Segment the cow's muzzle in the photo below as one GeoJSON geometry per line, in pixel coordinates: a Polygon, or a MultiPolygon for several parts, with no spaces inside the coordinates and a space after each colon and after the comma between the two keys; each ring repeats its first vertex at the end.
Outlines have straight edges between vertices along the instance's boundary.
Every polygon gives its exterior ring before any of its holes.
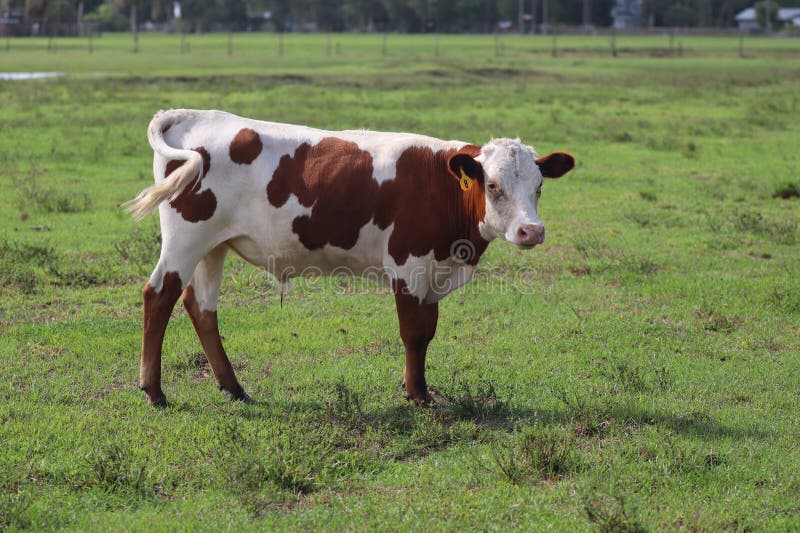
{"type": "Polygon", "coordinates": [[[545,239],[545,229],[543,225],[539,224],[523,224],[518,229],[516,235],[516,244],[524,248],[530,248],[543,243],[545,239]]]}

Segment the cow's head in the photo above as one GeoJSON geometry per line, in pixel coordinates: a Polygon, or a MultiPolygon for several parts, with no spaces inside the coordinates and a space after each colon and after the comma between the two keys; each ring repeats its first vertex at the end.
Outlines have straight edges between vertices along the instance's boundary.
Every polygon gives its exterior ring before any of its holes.
{"type": "Polygon", "coordinates": [[[458,179],[463,188],[469,188],[471,179],[481,183],[485,191],[485,216],[480,225],[481,235],[486,239],[501,238],[522,248],[530,248],[545,241],[545,229],[536,211],[544,178],[557,178],[574,168],[574,158],[566,152],[555,152],[539,158],[531,147],[523,144],[519,139],[495,139],[484,146],[476,158],[462,152],[451,157],[449,161],[450,172],[458,179]]]}

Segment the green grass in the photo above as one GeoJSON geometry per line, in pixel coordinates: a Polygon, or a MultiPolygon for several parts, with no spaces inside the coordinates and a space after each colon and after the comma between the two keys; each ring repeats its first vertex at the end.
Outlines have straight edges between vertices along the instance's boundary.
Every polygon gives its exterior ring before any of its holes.
{"type": "MultiPolygon", "coordinates": [[[[190,53],[180,54],[175,36],[143,36],[140,54],[131,54],[128,36],[105,35],[88,55],[84,41],[58,39],[56,52],[46,51],[46,40],[13,40],[0,65],[6,71],[62,70],[67,78],[0,84],[0,329],[0,529],[144,530],[205,529],[535,529],[623,531],[650,530],[794,530],[800,528],[800,215],[797,196],[800,89],[797,40],[747,39],[753,58],[737,58],[738,39],[684,38],[684,57],[658,57],[646,52],[610,58],[605,37],[562,37],[563,57],[550,58],[548,39],[503,38],[504,54],[496,58],[490,36],[441,37],[439,57],[433,55],[433,37],[389,36],[389,54],[380,56],[380,36],[332,36],[342,53],[325,56],[325,36],[286,36],[284,56],[277,56],[275,36],[235,35],[232,59],[225,52],[225,36],[190,37],[190,53]],[[438,333],[429,352],[428,378],[439,401],[427,410],[406,403],[400,385],[403,357],[391,295],[356,280],[298,281],[281,303],[280,288],[256,269],[230,257],[222,290],[219,319],[229,354],[255,405],[230,404],[216,389],[186,314],[177,309],[165,338],[164,389],[175,407],[156,412],[137,389],[141,288],[159,253],[156,219],[135,224],[118,206],[153,181],[145,128],[156,109],[171,107],[219,108],[247,116],[335,129],[405,130],[484,144],[491,136],[520,136],[541,151],[570,150],[579,160],[575,172],[546,185],[539,211],[548,228],[547,244],[529,253],[495,242],[482,260],[476,281],[443,301],[438,333]]],[[[666,39],[624,37],[616,45],[641,51],[666,47],[666,39]]]]}

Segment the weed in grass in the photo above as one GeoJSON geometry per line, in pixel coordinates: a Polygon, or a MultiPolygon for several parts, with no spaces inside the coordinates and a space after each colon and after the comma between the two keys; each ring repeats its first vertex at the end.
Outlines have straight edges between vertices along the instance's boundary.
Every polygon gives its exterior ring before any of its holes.
{"type": "Polygon", "coordinates": [[[588,234],[583,234],[576,238],[574,245],[578,252],[584,260],[600,259],[605,257],[608,246],[604,243],[594,234],[586,233],[588,234]]]}
{"type": "Polygon", "coordinates": [[[633,392],[637,393],[649,390],[650,387],[644,377],[642,369],[625,361],[609,361],[601,372],[603,376],[615,383],[616,386],[627,392],[633,392]]]}
{"type": "Polygon", "coordinates": [[[503,478],[516,485],[531,480],[553,480],[580,470],[581,462],[576,453],[571,434],[561,428],[527,427],[514,437],[511,443],[494,442],[490,446],[492,466],[503,478]]]}
{"type": "Polygon", "coordinates": [[[790,314],[800,313],[800,287],[788,287],[786,288],[775,288],[769,293],[768,298],[769,303],[776,308],[790,314]]]}
{"type": "Polygon", "coordinates": [[[657,194],[651,191],[645,190],[639,192],[640,197],[644,200],[653,203],[657,201],[657,194]]]}
{"type": "Polygon", "coordinates": [[[362,399],[360,394],[350,389],[343,379],[334,384],[333,398],[328,404],[329,420],[338,423],[343,423],[353,428],[362,428],[365,421],[365,416],[363,408],[362,399]]]}
{"type": "MultiPolygon", "coordinates": [[[[627,251],[616,250],[593,234],[587,234],[577,237],[574,246],[584,261],[588,263],[584,268],[589,273],[605,273],[621,275],[627,274],[640,275],[648,275],[657,271],[659,267],[657,263],[650,258],[636,255],[627,251]]],[[[646,220],[637,215],[633,216],[638,221],[646,220]]],[[[646,224],[651,223],[648,215],[643,215],[647,220],[646,224]]]]}
{"type": "Polygon", "coordinates": [[[493,382],[486,380],[481,380],[474,386],[465,380],[455,379],[453,385],[447,389],[434,391],[445,401],[448,410],[455,416],[462,419],[469,419],[483,421],[503,416],[507,411],[508,403],[499,397],[493,382]]]}
{"type": "Polygon", "coordinates": [[[171,365],[173,369],[179,372],[191,372],[196,374],[207,375],[208,373],[209,363],[206,354],[203,352],[185,352],[185,353],[178,355],[171,365]]]}
{"type": "Polygon", "coordinates": [[[24,485],[18,482],[7,483],[0,493],[0,530],[13,529],[27,529],[30,525],[30,520],[25,517],[25,513],[31,505],[33,501],[30,493],[25,489],[24,485]]]}
{"type": "Polygon", "coordinates": [[[633,510],[627,509],[623,496],[617,495],[610,495],[601,494],[596,496],[584,498],[584,504],[583,509],[589,521],[603,533],[638,533],[647,531],[634,516],[633,510]]]}
{"type": "Polygon", "coordinates": [[[98,450],[94,451],[87,455],[86,460],[91,472],[90,484],[109,492],[126,493],[142,497],[153,491],[148,482],[147,458],[139,459],[134,456],[131,449],[114,442],[110,442],[100,446],[98,450]]]}
{"type": "Polygon", "coordinates": [[[735,215],[732,222],[734,227],[737,231],[753,233],[766,236],[781,244],[790,245],[795,243],[799,224],[797,218],[785,218],[777,220],[766,219],[760,212],[752,211],[744,211],[735,215]]]}
{"type": "Polygon", "coordinates": [[[279,435],[265,435],[240,425],[235,418],[224,424],[218,429],[209,455],[214,458],[214,464],[225,480],[231,491],[249,494],[271,488],[296,494],[308,494],[314,491],[318,485],[317,478],[325,468],[330,451],[322,441],[311,440],[311,443],[293,441],[291,431],[279,431],[279,435]]]}
{"type": "Polygon", "coordinates": [[[38,179],[48,171],[35,166],[20,175],[12,177],[12,182],[17,194],[17,205],[21,213],[26,213],[31,209],[43,211],[49,213],[79,213],[88,211],[92,206],[91,197],[86,193],[74,193],[55,187],[42,185],[38,179]]]}
{"type": "Polygon", "coordinates": [[[794,198],[800,198],[800,184],[788,182],[783,184],[776,189],[772,195],[773,198],[789,199],[794,198]]]}
{"type": "Polygon", "coordinates": [[[628,212],[623,215],[628,220],[629,220],[641,227],[647,227],[655,225],[653,218],[649,213],[634,211],[636,212],[628,212]]]}
{"type": "Polygon", "coordinates": [[[31,495],[27,489],[25,481],[28,477],[32,457],[28,455],[27,461],[8,464],[7,459],[3,459],[2,469],[3,473],[0,477],[0,532],[9,529],[24,529],[30,527],[30,520],[24,515],[33,502],[31,495]]]}
{"type": "Polygon", "coordinates": [[[741,318],[734,316],[728,316],[720,314],[710,306],[706,306],[695,312],[695,316],[705,331],[723,333],[731,333],[740,327],[743,322],[741,318]]]}
{"type": "Polygon", "coordinates": [[[601,436],[608,432],[612,424],[612,411],[610,406],[606,404],[591,404],[587,396],[577,393],[571,393],[565,389],[554,389],[552,393],[554,397],[563,403],[566,408],[566,414],[568,418],[574,425],[573,430],[576,436],[585,437],[601,436]]]}
{"type": "Polygon", "coordinates": [[[669,372],[666,367],[656,367],[654,370],[655,382],[655,386],[658,390],[662,391],[666,391],[670,389],[672,385],[672,380],[669,372]]]}

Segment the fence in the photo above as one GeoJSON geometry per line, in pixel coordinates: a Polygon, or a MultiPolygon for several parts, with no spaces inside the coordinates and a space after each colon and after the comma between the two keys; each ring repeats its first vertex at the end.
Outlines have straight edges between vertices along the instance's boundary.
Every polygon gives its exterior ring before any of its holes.
{"type": "Polygon", "coordinates": [[[316,33],[224,32],[198,34],[188,33],[172,34],[154,31],[139,34],[141,41],[132,39],[131,33],[108,33],[101,38],[94,38],[101,33],[99,27],[84,29],[83,37],[61,37],[77,30],[74,24],[39,28],[39,37],[6,37],[0,48],[7,53],[32,52],[43,49],[55,53],[70,53],[82,50],[95,51],[136,52],[163,61],[174,55],[202,55],[212,59],[221,55],[238,57],[237,61],[255,61],[255,57],[275,56],[288,62],[322,56],[331,58],[336,62],[368,61],[417,56],[426,56],[444,61],[449,56],[493,56],[498,58],[573,57],[700,57],[715,58],[727,56],[799,59],[800,55],[800,39],[785,34],[755,35],[745,31],[688,31],[683,28],[663,28],[631,31],[607,28],[590,30],[562,27],[551,28],[550,34],[418,34],[412,35],[385,33],[316,33]]]}
{"type": "Polygon", "coordinates": [[[86,21],[80,24],[76,23],[52,23],[44,22],[24,23],[16,19],[0,19],[0,37],[78,37],[99,36],[102,32],[102,24],[92,21],[86,21]]]}

